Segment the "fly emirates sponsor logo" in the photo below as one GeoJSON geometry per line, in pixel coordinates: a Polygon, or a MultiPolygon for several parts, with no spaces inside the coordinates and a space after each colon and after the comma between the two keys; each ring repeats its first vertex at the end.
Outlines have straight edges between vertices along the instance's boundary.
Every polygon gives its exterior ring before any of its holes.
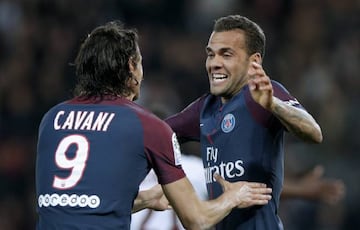
{"type": "Polygon", "coordinates": [[[205,173],[206,183],[213,183],[214,181],[213,177],[214,173],[217,173],[226,179],[237,177],[241,177],[245,172],[245,170],[243,166],[243,162],[244,161],[240,160],[225,162],[224,161],[218,162],[218,157],[219,149],[217,148],[211,147],[207,147],[206,150],[206,154],[207,166],[205,169],[205,173]],[[214,164],[210,165],[212,161],[214,164]]]}

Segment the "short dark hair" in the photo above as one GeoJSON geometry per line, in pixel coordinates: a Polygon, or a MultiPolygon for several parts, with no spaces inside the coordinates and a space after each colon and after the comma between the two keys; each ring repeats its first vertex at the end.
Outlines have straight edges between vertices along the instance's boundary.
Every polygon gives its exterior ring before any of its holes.
{"type": "Polygon", "coordinates": [[[265,48],[266,38],[264,33],[260,26],[246,17],[239,15],[230,15],[228,16],[222,17],[216,20],[213,28],[213,32],[222,32],[237,29],[243,30],[245,33],[245,39],[247,51],[249,55],[259,52],[263,58],[265,54],[265,48]]]}
{"type": "Polygon", "coordinates": [[[77,77],[77,83],[75,87],[75,95],[80,96],[99,96],[101,97],[106,94],[127,96],[130,92],[126,84],[128,79],[132,76],[129,67],[129,60],[135,63],[140,58],[138,44],[138,37],[136,29],[125,29],[123,23],[119,21],[111,21],[94,29],[87,37],[82,44],[75,60],[76,73],[77,77]]]}

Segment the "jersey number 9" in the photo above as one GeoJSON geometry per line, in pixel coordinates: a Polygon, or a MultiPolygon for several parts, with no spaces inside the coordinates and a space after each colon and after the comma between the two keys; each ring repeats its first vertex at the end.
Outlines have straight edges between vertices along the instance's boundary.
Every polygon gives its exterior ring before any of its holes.
{"type": "Polygon", "coordinates": [[[86,162],[88,158],[89,148],[89,143],[86,137],[79,135],[71,135],[62,139],[59,144],[56,150],[55,155],[55,162],[59,168],[66,169],[70,171],[70,173],[67,177],[63,178],[55,175],[53,182],[53,187],[59,189],[63,190],[71,188],[75,186],[79,181],[81,179],[86,166],[86,162]],[[65,155],[71,145],[76,145],[76,149],[75,156],[70,159],[65,155]]]}

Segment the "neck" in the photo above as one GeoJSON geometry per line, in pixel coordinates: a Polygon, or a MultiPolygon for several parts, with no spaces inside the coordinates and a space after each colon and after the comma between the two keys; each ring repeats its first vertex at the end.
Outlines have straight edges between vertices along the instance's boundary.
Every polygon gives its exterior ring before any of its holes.
{"type": "Polygon", "coordinates": [[[244,87],[244,84],[243,86],[230,95],[222,96],[221,95],[221,100],[222,104],[226,104],[228,102],[234,97],[241,92],[241,91],[244,87]]]}
{"type": "Polygon", "coordinates": [[[135,94],[131,93],[130,95],[124,97],[127,99],[131,101],[135,101],[137,99],[135,94]]]}

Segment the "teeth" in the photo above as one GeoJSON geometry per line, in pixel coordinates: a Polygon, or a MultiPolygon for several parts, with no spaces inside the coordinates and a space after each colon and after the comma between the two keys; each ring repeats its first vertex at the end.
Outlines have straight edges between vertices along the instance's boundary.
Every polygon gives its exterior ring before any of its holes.
{"type": "Polygon", "coordinates": [[[223,74],[214,74],[212,75],[214,79],[223,79],[227,78],[227,76],[223,74]]]}

